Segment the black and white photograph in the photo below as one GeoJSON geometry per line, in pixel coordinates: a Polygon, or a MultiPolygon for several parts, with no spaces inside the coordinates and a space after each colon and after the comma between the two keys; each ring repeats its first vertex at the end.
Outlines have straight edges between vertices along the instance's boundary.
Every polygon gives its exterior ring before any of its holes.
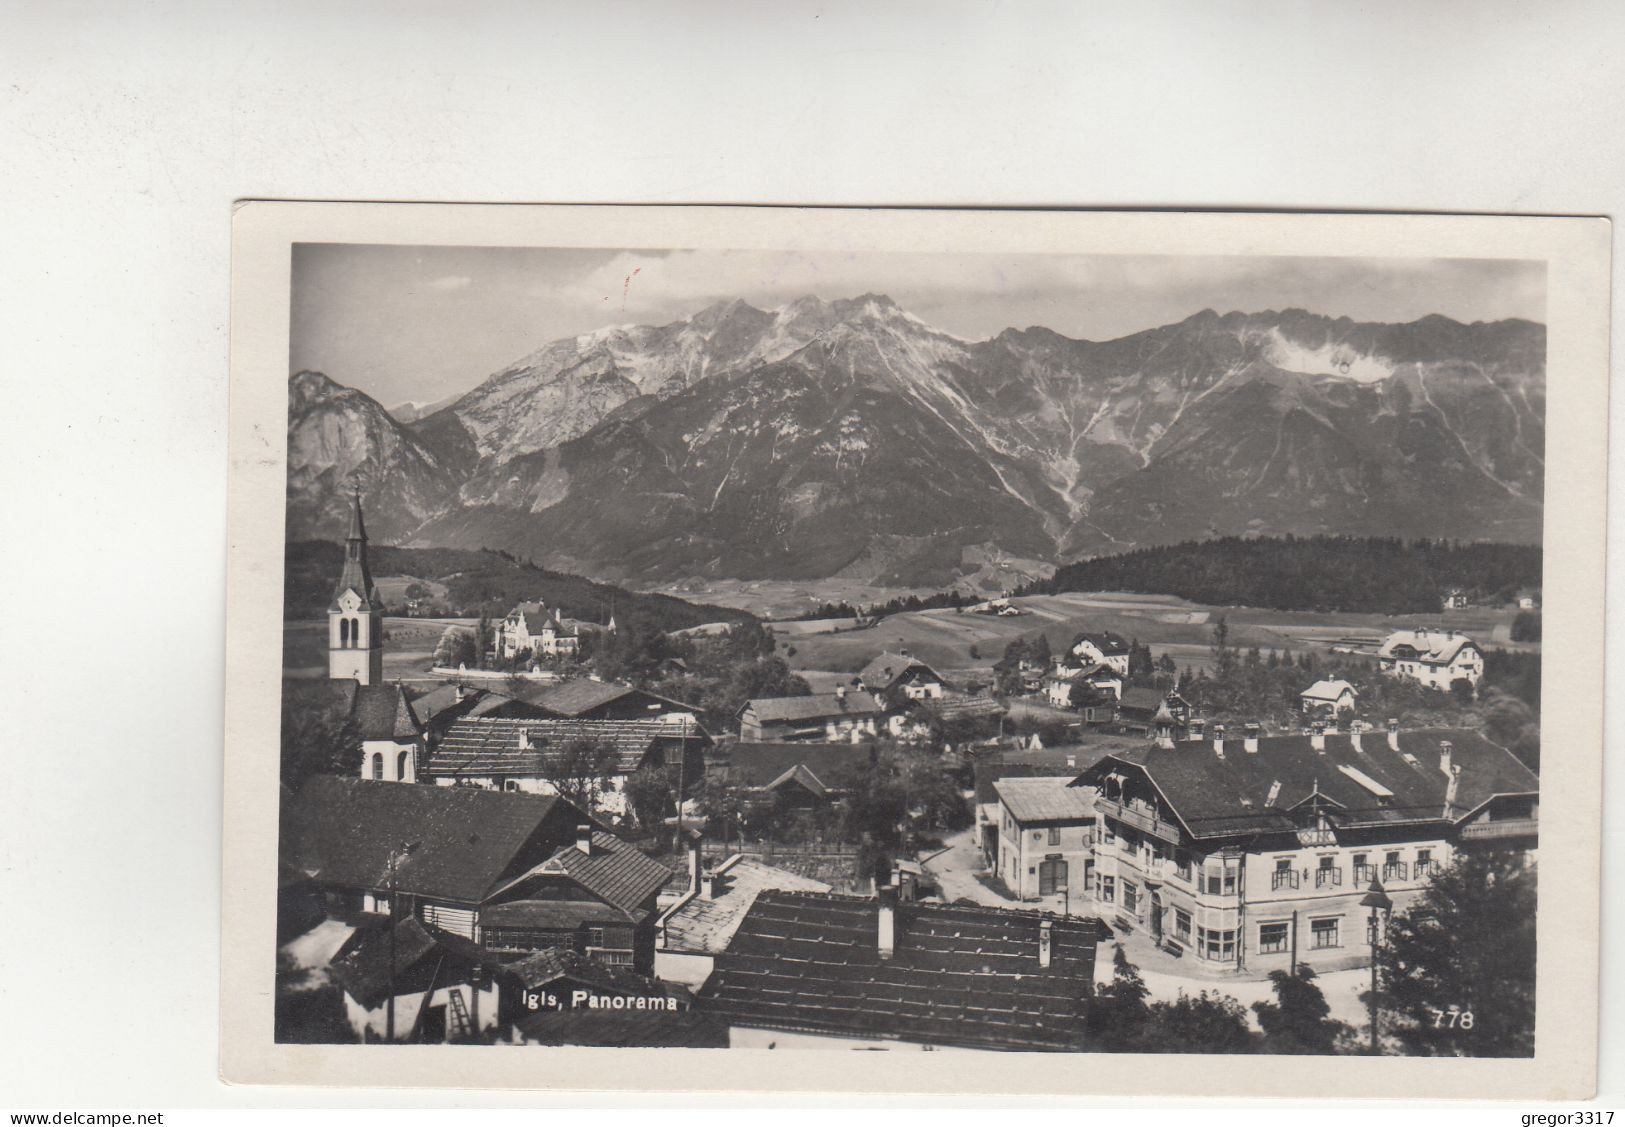
{"type": "Polygon", "coordinates": [[[1536,1055],[1540,885],[1549,269],[1543,258],[1413,255],[1156,253],[295,241],[289,246],[278,771],[275,932],[255,937],[274,982],[277,1044],[487,1046],[1516,1058],[1536,1055]]]}

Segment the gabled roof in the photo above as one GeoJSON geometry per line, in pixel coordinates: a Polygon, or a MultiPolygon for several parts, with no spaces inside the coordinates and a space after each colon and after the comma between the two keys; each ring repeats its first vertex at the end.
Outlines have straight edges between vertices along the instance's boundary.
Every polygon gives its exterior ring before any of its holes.
{"type": "Polygon", "coordinates": [[[1004,778],[1079,776],[1088,768],[1116,750],[1139,749],[1143,740],[1126,738],[1099,742],[1078,746],[1014,751],[979,757],[974,764],[976,799],[977,805],[987,805],[998,801],[995,783],[1004,778]]]}
{"type": "Polygon", "coordinates": [[[357,689],[352,715],[360,739],[367,740],[412,739],[421,734],[423,727],[403,688],[397,683],[362,686],[357,689]]]}
{"type": "Polygon", "coordinates": [[[817,694],[806,696],[762,698],[751,699],[740,709],[752,711],[760,722],[769,723],[811,722],[840,717],[866,717],[883,715],[885,710],[875,697],[866,691],[850,690],[843,697],[835,693],[817,694]]]}
{"type": "Polygon", "coordinates": [[[769,788],[799,767],[810,775],[824,790],[839,789],[848,777],[869,767],[876,760],[876,747],[870,744],[829,743],[747,743],[735,742],[719,748],[716,763],[729,782],[749,788],[769,788]]]}
{"type": "Polygon", "coordinates": [[[489,776],[542,777],[546,763],[559,757],[570,744],[582,740],[612,745],[616,753],[615,774],[631,774],[643,765],[651,750],[661,744],[680,744],[685,738],[695,747],[709,746],[712,737],[696,724],[682,725],[653,720],[579,720],[468,716],[454,721],[446,730],[427,768],[429,777],[489,776]],[[521,746],[522,732],[530,747],[521,746]]]}
{"type": "Polygon", "coordinates": [[[1158,708],[1165,704],[1166,697],[1163,692],[1155,688],[1140,686],[1130,686],[1123,689],[1120,700],[1121,710],[1154,714],[1158,708]]]}
{"type": "Polygon", "coordinates": [[[1070,774],[1065,776],[1031,777],[1005,777],[994,782],[993,787],[1000,801],[1010,812],[1015,821],[1022,825],[1059,822],[1074,823],[1094,819],[1095,813],[1093,789],[1069,785],[1078,775],[1070,774]]]}
{"type": "Polygon", "coordinates": [[[887,651],[883,651],[869,662],[858,676],[859,683],[872,692],[882,692],[890,688],[911,671],[922,671],[938,682],[942,681],[940,675],[926,663],[912,657],[887,651]]]}
{"type": "Polygon", "coordinates": [[[1336,825],[1379,825],[1456,821],[1499,794],[1537,794],[1539,778],[1505,749],[1472,730],[1439,728],[1400,732],[1397,751],[1389,747],[1386,733],[1364,732],[1357,751],[1349,734],[1329,733],[1324,738],[1325,752],[1316,752],[1308,735],[1261,737],[1256,754],[1245,751],[1241,741],[1227,741],[1223,760],[1214,754],[1211,741],[1178,742],[1173,748],[1144,747],[1112,754],[1081,775],[1079,783],[1096,783],[1121,763],[1142,769],[1191,833],[1200,839],[1296,828],[1286,812],[1316,793],[1342,809],[1334,819],[1336,825]],[[1451,814],[1444,812],[1448,780],[1440,767],[1442,742],[1452,743],[1452,763],[1461,769],[1451,814]],[[1277,783],[1274,806],[1266,803],[1277,783]]]}
{"type": "Polygon", "coordinates": [[[1385,639],[1379,651],[1379,656],[1383,658],[1394,658],[1396,650],[1407,648],[1416,652],[1415,658],[1407,656],[1404,660],[1415,660],[1426,664],[1447,665],[1452,662],[1463,648],[1470,646],[1476,650],[1478,646],[1470,637],[1457,631],[1439,629],[1427,630],[1396,630],[1385,639]]]}
{"type": "Polygon", "coordinates": [[[466,788],[419,785],[313,775],[288,805],[284,821],[284,856],[319,883],[358,889],[384,889],[392,885],[402,893],[473,904],[481,902],[507,871],[521,862],[533,839],[543,840],[544,823],[551,817],[582,819],[572,806],[556,798],[466,788]],[[389,869],[392,852],[396,860],[393,877],[389,869]]]}
{"type": "Polygon", "coordinates": [[[591,854],[585,853],[572,844],[559,848],[536,872],[547,875],[563,875],[590,893],[631,916],[635,916],[645,900],[662,888],[671,875],[671,870],[613,834],[595,830],[591,836],[591,854]]]}
{"type": "Polygon", "coordinates": [[[1110,932],[1098,920],[955,904],[904,902],[895,907],[895,953],[882,960],[877,943],[879,905],[877,900],[827,894],[769,890],[760,892],[702,990],[697,1006],[737,1024],[868,1038],[896,1038],[927,1043],[1004,1049],[1075,1050],[1083,1047],[1087,1001],[1094,974],[1095,944],[1110,932]],[[1046,919],[1051,930],[1051,965],[1040,966],[1039,934],[1046,919]]]}
{"type": "Polygon", "coordinates": [[[1070,652],[1076,650],[1080,643],[1087,641],[1100,653],[1107,656],[1127,655],[1130,651],[1130,646],[1127,640],[1112,631],[1092,632],[1079,632],[1068,648],[1070,652]]]}
{"type": "Polygon", "coordinates": [[[515,980],[526,989],[534,990],[562,980],[590,987],[607,995],[644,996],[654,998],[675,997],[687,1000],[689,993],[685,987],[675,985],[619,967],[610,966],[569,948],[557,947],[546,949],[506,965],[503,974],[515,980]]]}
{"type": "MultiPolygon", "coordinates": [[[[503,965],[499,957],[465,938],[424,926],[416,918],[408,916],[356,930],[336,952],[328,967],[333,982],[368,1010],[378,1007],[389,995],[392,981],[401,994],[422,988],[414,982],[401,982],[414,967],[444,960],[459,968],[479,966],[495,969],[503,965]]],[[[447,968],[441,965],[442,984],[447,968]]]]}
{"type": "Polygon", "coordinates": [[[1321,679],[1299,694],[1301,699],[1334,703],[1346,693],[1358,695],[1353,686],[1345,680],[1337,680],[1321,679]]]}
{"type": "Polygon", "coordinates": [[[648,710],[652,718],[661,711],[694,712],[697,707],[631,686],[614,682],[596,681],[589,678],[577,678],[555,685],[548,685],[535,688],[525,687],[510,691],[513,699],[520,700],[561,718],[580,718],[591,711],[632,696],[646,698],[649,703],[666,706],[663,710],[652,708],[648,710]]]}
{"type": "Polygon", "coordinates": [[[696,894],[667,913],[661,922],[667,950],[715,954],[726,949],[737,929],[761,892],[772,890],[829,893],[832,887],[823,882],[737,855],[717,870],[714,898],[709,899],[696,894]]]}

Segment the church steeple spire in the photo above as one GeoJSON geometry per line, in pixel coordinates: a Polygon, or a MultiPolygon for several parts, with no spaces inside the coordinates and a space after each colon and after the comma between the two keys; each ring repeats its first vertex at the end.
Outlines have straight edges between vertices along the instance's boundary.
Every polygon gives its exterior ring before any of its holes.
{"type": "Polygon", "coordinates": [[[350,527],[346,539],[343,563],[329,610],[330,679],[355,679],[363,685],[382,683],[382,629],[383,607],[370,572],[367,557],[367,542],[359,489],[353,495],[350,527]]]}

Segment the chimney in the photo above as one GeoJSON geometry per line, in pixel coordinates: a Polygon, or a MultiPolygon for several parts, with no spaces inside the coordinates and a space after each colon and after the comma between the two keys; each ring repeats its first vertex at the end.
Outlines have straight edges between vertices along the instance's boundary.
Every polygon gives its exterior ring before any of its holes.
{"type": "Polygon", "coordinates": [[[1453,744],[1449,741],[1441,741],[1439,747],[1439,766],[1441,771],[1454,782],[1454,777],[1452,767],[1453,744]]]}
{"type": "Polygon", "coordinates": [[[1244,740],[1244,751],[1250,754],[1258,754],[1258,742],[1261,729],[1260,725],[1254,721],[1246,724],[1244,740]]]}
{"type": "Polygon", "coordinates": [[[1041,968],[1047,968],[1051,966],[1053,921],[1049,919],[1043,919],[1040,923],[1038,952],[1039,964],[1041,968]]]}
{"type": "Polygon", "coordinates": [[[877,946],[879,958],[883,960],[890,960],[895,952],[895,916],[897,897],[897,890],[892,884],[877,888],[878,910],[877,946]]]}
{"type": "Polygon", "coordinates": [[[519,750],[523,751],[532,749],[529,730],[523,727],[519,727],[517,735],[517,746],[519,750]]]}
{"type": "Polygon", "coordinates": [[[701,875],[701,884],[700,893],[703,899],[711,901],[716,899],[719,891],[719,874],[713,870],[704,870],[701,875]]]}
{"type": "Polygon", "coordinates": [[[1202,742],[1205,735],[1205,719],[1193,715],[1188,721],[1188,739],[1195,742],[1202,742]]]}
{"type": "Polygon", "coordinates": [[[592,856],[592,845],[591,841],[592,829],[590,825],[583,824],[576,827],[576,849],[586,856],[592,856]]]}
{"type": "Polygon", "coordinates": [[[689,892],[697,895],[701,890],[701,881],[704,870],[702,844],[702,840],[699,836],[695,836],[690,843],[688,862],[689,876],[689,892]]]}
{"type": "Polygon", "coordinates": [[[847,694],[847,690],[845,685],[837,685],[835,689],[835,696],[838,703],[844,706],[847,694]]]}
{"type": "Polygon", "coordinates": [[[1324,753],[1326,745],[1325,740],[1325,727],[1322,721],[1315,721],[1312,726],[1310,738],[1311,747],[1318,753],[1324,753]]]}
{"type": "Polygon", "coordinates": [[[1065,761],[1066,765],[1069,769],[1076,767],[1076,755],[1067,755],[1065,761]]]}
{"type": "Polygon", "coordinates": [[[1363,753],[1362,736],[1365,726],[1363,721],[1356,720],[1351,722],[1349,730],[1351,747],[1357,753],[1363,753]]]}
{"type": "Polygon", "coordinates": [[[1397,718],[1388,718],[1387,723],[1387,743],[1390,750],[1397,752],[1400,750],[1399,743],[1399,722],[1397,718]]]}
{"type": "Polygon", "coordinates": [[[1460,775],[1462,768],[1458,765],[1451,765],[1445,799],[1445,817],[1451,816],[1457,795],[1460,775]]]}
{"type": "Polygon", "coordinates": [[[1221,723],[1214,725],[1213,730],[1214,737],[1213,744],[1215,754],[1219,759],[1224,759],[1225,726],[1221,723]]]}

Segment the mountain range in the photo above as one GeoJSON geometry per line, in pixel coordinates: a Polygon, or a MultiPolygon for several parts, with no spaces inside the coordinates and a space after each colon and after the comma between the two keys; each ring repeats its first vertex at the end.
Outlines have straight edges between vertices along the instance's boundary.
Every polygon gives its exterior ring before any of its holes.
{"type": "Polygon", "coordinates": [[[1295,310],[1220,315],[1208,309],[1179,322],[1105,342],[1077,340],[1037,326],[971,342],[937,330],[878,294],[828,302],[807,296],[771,311],[729,300],[667,325],[613,327],[551,343],[409,421],[317,372],[296,372],[289,386],[289,538],[342,535],[348,486],[362,487],[374,536],[406,545],[501,548],[560,570],[650,585],[693,576],[747,579],[845,577],[869,583],[944,584],[989,552],[1052,562],[1215,535],[1334,533],[1540,542],[1543,492],[1545,327],[1522,319],[1465,325],[1438,315],[1405,324],[1362,323],[1295,310]]]}

